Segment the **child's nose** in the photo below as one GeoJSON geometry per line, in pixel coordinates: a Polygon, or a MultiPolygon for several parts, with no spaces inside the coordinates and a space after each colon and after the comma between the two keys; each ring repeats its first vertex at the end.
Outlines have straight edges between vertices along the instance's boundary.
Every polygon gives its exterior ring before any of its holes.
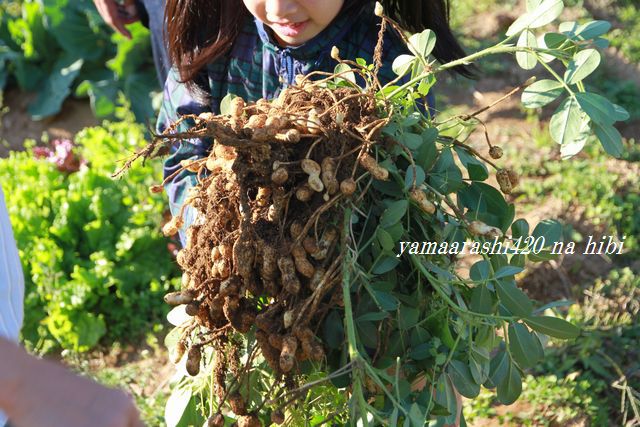
{"type": "Polygon", "coordinates": [[[292,0],[266,0],[265,7],[266,14],[271,17],[278,18],[284,18],[296,12],[297,6],[296,1],[292,0]]]}

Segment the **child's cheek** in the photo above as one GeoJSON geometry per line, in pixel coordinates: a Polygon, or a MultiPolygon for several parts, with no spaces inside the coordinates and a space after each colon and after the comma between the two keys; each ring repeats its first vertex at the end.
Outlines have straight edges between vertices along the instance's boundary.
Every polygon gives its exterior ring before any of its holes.
{"type": "Polygon", "coordinates": [[[326,26],[337,16],[345,0],[300,0],[299,4],[304,6],[310,17],[314,21],[318,24],[326,26]]]}

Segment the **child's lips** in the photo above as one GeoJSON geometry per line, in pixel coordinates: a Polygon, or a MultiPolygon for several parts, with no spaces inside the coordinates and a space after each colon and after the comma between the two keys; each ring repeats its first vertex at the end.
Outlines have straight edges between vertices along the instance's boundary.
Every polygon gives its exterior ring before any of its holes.
{"type": "Polygon", "coordinates": [[[309,20],[296,23],[275,23],[271,24],[272,28],[277,32],[282,35],[290,37],[295,37],[300,35],[305,29],[309,22],[309,20]]]}

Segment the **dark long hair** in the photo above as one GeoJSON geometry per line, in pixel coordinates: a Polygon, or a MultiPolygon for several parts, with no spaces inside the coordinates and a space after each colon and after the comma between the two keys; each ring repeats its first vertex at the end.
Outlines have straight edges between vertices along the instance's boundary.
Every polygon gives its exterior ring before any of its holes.
{"type": "MultiPolygon", "coordinates": [[[[165,11],[167,27],[165,36],[171,61],[177,68],[182,81],[193,84],[198,78],[198,73],[209,63],[228,52],[239,32],[244,19],[249,13],[240,0],[167,0],[165,11]]],[[[428,28],[433,30],[438,38],[433,54],[438,61],[447,62],[463,57],[465,53],[453,34],[449,25],[449,0],[381,0],[386,13],[408,31],[418,32],[428,28]]],[[[373,0],[346,0],[342,9],[360,6],[373,2],[373,0]]],[[[470,78],[475,74],[473,68],[460,66],[453,71],[470,78]]]]}

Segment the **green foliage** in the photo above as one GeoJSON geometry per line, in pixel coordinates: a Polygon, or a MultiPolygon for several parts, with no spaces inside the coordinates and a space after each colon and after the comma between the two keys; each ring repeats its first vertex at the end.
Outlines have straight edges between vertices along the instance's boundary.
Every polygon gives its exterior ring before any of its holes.
{"type": "Polygon", "coordinates": [[[105,123],[104,127],[87,128],[76,137],[80,156],[89,162],[88,166],[68,175],[58,171],[51,162],[34,158],[31,148],[24,152],[11,152],[9,159],[0,159],[0,177],[6,194],[10,195],[9,211],[26,279],[24,340],[45,350],[53,337],[62,348],[85,352],[103,339],[109,342],[116,340],[132,340],[149,329],[154,322],[160,322],[165,311],[161,296],[176,284],[177,269],[167,248],[167,242],[158,229],[164,208],[163,197],[149,194],[148,188],[158,176],[158,171],[148,166],[137,168],[119,181],[110,177],[117,163],[143,143],[143,128],[128,120],[121,123],[105,123]]]}
{"type": "Polygon", "coordinates": [[[90,0],[48,0],[42,1],[26,0],[20,4],[0,4],[0,92],[9,84],[16,83],[22,91],[37,91],[37,97],[27,108],[34,119],[38,120],[58,113],[64,100],[71,94],[90,97],[92,109],[97,117],[113,118],[118,104],[118,95],[121,91],[131,102],[131,107],[138,122],[145,123],[155,116],[152,104],[152,92],[158,90],[152,59],[148,31],[139,24],[130,26],[132,37],[131,41],[112,31],[102,20],[90,0]]]}
{"type": "Polygon", "coordinates": [[[545,358],[535,365],[523,381],[522,403],[515,409],[499,407],[497,398],[486,392],[481,392],[480,396],[464,408],[467,419],[477,424],[488,418],[496,419],[503,423],[542,426],[571,422],[581,422],[590,425],[624,425],[624,416],[628,421],[636,417],[630,399],[634,399],[635,408],[639,407],[638,391],[640,387],[637,362],[638,355],[637,344],[640,334],[640,277],[628,268],[611,271],[606,278],[598,279],[584,291],[585,299],[569,307],[565,317],[585,330],[580,340],[568,343],[556,341],[547,349],[545,358]]]}
{"type": "Polygon", "coordinates": [[[504,425],[533,426],[549,426],[585,422],[589,425],[606,425],[608,420],[603,401],[597,396],[602,387],[595,388],[590,381],[578,379],[575,375],[560,379],[554,375],[536,376],[528,375],[523,379],[522,402],[516,411],[509,411],[498,405],[494,397],[489,392],[482,392],[478,398],[470,402],[465,408],[465,415],[468,422],[477,425],[481,425],[490,419],[504,425]]]}
{"type": "MultiPolygon", "coordinates": [[[[529,158],[520,168],[523,175],[532,177],[535,179],[526,179],[522,189],[521,201],[535,203],[541,197],[553,196],[562,202],[567,209],[579,207],[584,210],[584,218],[605,233],[616,236],[620,239],[624,238],[625,255],[631,259],[636,259],[640,249],[638,238],[640,234],[640,219],[637,213],[640,211],[640,197],[637,191],[637,176],[633,171],[639,161],[637,148],[630,142],[626,159],[620,160],[621,167],[607,163],[605,154],[592,147],[585,150],[584,155],[569,162],[558,160],[539,159],[539,163],[529,158]]],[[[546,148],[554,142],[545,141],[542,148],[546,148]]]]}
{"type": "Polygon", "coordinates": [[[588,381],[601,400],[608,403],[603,407],[612,408],[610,416],[616,418],[625,417],[629,420],[640,415],[633,412],[633,405],[640,408],[640,379],[638,375],[638,349],[637,344],[640,337],[640,277],[628,268],[611,271],[606,278],[597,280],[585,291],[586,299],[579,305],[572,306],[569,310],[567,318],[582,326],[586,332],[584,337],[580,342],[553,346],[548,357],[537,367],[536,372],[550,373],[561,378],[569,376],[576,371],[578,379],[588,381]],[[620,413],[617,408],[622,408],[620,413]]]}
{"type": "Polygon", "coordinates": [[[632,80],[623,80],[616,78],[611,78],[606,70],[594,73],[594,77],[591,81],[591,84],[587,85],[590,90],[601,94],[616,104],[620,105],[628,111],[630,116],[630,120],[636,120],[640,119],[640,86],[632,80]]]}
{"type": "Polygon", "coordinates": [[[617,47],[629,61],[636,64],[640,62],[640,41],[637,35],[640,30],[640,6],[633,0],[620,0],[614,6],[613,11],[620,22],[618,28],[613,30],[610,37],[612,46],[617,47]]]}

